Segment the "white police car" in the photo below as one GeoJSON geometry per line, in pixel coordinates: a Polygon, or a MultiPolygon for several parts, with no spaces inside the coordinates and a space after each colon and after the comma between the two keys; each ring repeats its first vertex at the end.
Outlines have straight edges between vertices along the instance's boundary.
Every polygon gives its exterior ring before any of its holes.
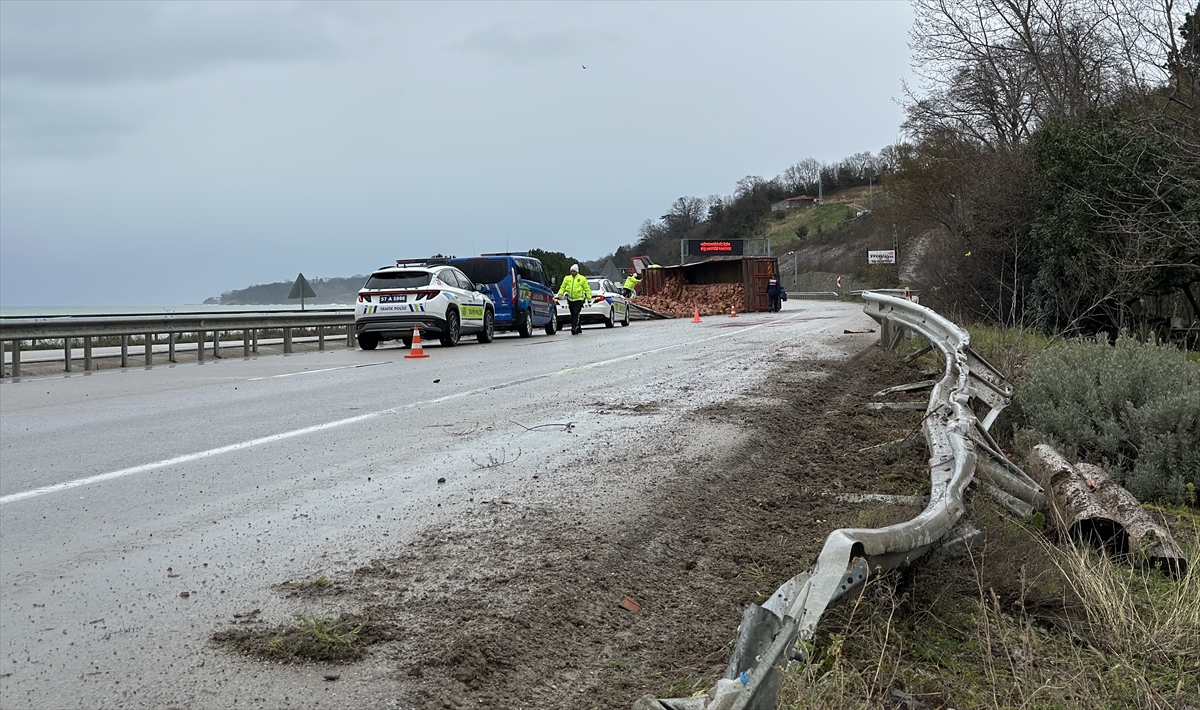
{"type": "MultiPolygon", "coordinates": [[[[592,292],[592,302],[584,305],[580,313],[580,324],[602,323],[611,329],[618,322],[623,326],[629,326],[629,316],[626,297],[620,293],[619,287],[610,280],[600,277],[588,277],[588,282],[592,292]]],[[[569,307],[565,296],[558,296],[558,322],[570,323],[569,307]]]]}
{"type": "Polygon", "coordinates": [[[355,330],[359,346],[365,350],[374,350],[382,340],[401,340],[406,348],[411,346],[414,327],[418,328],[423,340],[427,337],[437,337],[443,346],[452,347],[457,345],[462,335],[475,334],[479,343],[490,343],[494,336],[495,309],[492,300],[478,289],[460,270],[439,259],[398,260],[395,266],[383,267],[372,273],[358,294],[355,316],[355,330]]]}

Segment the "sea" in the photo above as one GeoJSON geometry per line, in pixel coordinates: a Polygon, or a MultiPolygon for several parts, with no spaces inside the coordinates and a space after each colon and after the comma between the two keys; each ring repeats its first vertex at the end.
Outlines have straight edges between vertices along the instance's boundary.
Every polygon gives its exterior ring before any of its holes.
{"type": "MultiPolygon", "coordinates": [[[[251,313],[294,311],[302,310],[299,303],[255,305],[222,305],[200,304],[128,306],[31,306],[11,307],[0,304],[0,318],[19,318],[108,315],[154,315],[196,313],[251,313]]],[[[352,309],[354,304],[348,303],[318,304],[305,302],[303,309],[307,311],[336,310],[352,309]]]]}

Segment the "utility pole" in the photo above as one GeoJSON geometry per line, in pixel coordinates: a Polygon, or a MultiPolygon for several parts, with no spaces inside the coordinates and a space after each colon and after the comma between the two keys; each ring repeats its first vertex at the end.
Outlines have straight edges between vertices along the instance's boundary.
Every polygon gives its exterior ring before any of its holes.
{"type": "Polygon", "coordinates": [[[818,197],[817,204],[819,205],[823,204],[823,186],[822,181],[820,175],[818,177],[818,197]]]}
{"type": "Polygon", "coordinates": [[[899,262],[898,243],[898,238],[897,233],[896,226],[897,225],[893,224],[893,251],[896,262],[897,266],[899,262]]]}
{"type": "Polygon", "coordinates": [[[869,202],[868,209],[873,211],[873,176],[869,176],[869,202]]]}

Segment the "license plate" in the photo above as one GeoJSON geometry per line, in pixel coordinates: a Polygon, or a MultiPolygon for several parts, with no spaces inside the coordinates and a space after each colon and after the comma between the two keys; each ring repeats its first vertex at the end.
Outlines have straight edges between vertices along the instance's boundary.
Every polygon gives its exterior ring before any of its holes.
{"type": "Polygon", "coordinates": [[[379,297],[381,303],[405,303],[407,299],[407,294],[386,294],[379,297]]]}

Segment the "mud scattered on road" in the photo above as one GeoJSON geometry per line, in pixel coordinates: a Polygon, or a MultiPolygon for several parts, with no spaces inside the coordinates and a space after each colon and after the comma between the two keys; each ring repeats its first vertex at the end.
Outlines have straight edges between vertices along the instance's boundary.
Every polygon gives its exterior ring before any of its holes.
{"type": "Polygon", "coordinates": [[[346,663],[362,659],[370,646],[395,639],[398,635],[389,624],[372,620],[369,616],[354,614],[342,614],[336,618],[298,614],[293,624],[274,627],[255,627],[235,626],[213,634],[213,641],[237,653],[269,661],[287,663],[346,663]]]}
{"type": "Polygon", "coordinates": [[[668,457],[645,450],[626,460],[630,506],[594,499],[548,505],[480,502],[471,516],[429,532],[393,556],[378,558],[336,583],[343,592],[340,603],[356,606],[364,616],[399,634],[373,651],[416,690],[398,701],[416,708],[628,708],[642,694],[688,695],[705,688],[723,673],[744,604],[763,601],[786,579],[810,568],[828,533],[836,528],[885,525],[915,517],[921,506],[843,502],[839,494],[874,493],[919,496],[929,493],[925,446],[888,445],[918,433],[922,411],[867,411],[874,394],[885,387],[922,379],[917,368],[902,363],[892,354],[873,346],[850,362],[787,361],[787,347],[777,352],[777,365],[763,385],[740,399],[687,413],[669,435],[699,444],[668,457]]]}

